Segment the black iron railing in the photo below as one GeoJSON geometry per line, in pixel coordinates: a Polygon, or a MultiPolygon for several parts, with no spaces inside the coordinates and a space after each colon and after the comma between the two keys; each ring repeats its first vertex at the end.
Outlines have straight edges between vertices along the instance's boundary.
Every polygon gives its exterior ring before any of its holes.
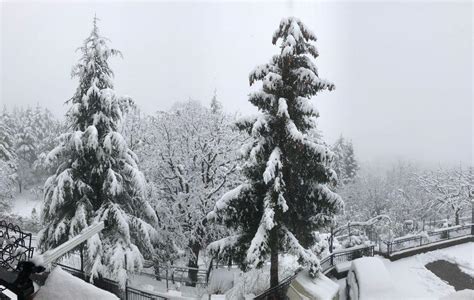
{"type": "Polygon", "coordinates": [[[32,234],[23,232],[19,226],[0,220],[0,267],[7,270],[12,270],[16,269],[18,262],[22,261],[26,261],[32,258],[34,249],[31,245],[32,234]]]}
{"type": "MultiPolygon", "coordinates": [[[[108,291],[114,294],[121,299],[134,300],[164,300],[169,299],[150,292],[143,291],[126,285],[124,289],[121,289],[119,283],[115,281],[105,278],[97,278],[93,280],[93,284],[97,287],[104,290],[108,291]]],[[[86,281],[90,278],[82,271],[65,265],[59,264],[53,264],[61,267],[65,271],[66,271],[74,276],[86,281]]]]}
{"type": "Polygon", "coordinates": [[[298,274],[294,274],[294,275],[289,276],[283,280],[276,286],[265,291],[254,298],[254,299],[261,300],[280,300],[287,299],[286,294],[289,286],[294,279],[297,275],[298,274]]]}
{"type": "Polygon", "coordinates": [[[204,269],[186,267],[182,267],[176,266],[170,265],[172,266],[155,266],[155,274],[140,272],[135,273],[135,275],[139,275],[155,279],[155,280],[166,281],[167,289],[171,284],[180,283],[190,285],[192,284],[199,287],[207,287],[208,281],[208,275],[207,277],[208,270],[204,269]],[[193,279],[189,278],[190,271],[193,272],[194,270],[196,278],[193,279]]]}
{"type": "MultiPolygon", "coordinates": [[[[326,273],[338,264],[351,261],[358,258],[365,256],[374,256],[374,245],[370,245],[370,246],[351,249],[336,252],[332,253],[324,258],[320,262],[321,272],[326,273]]],[[[278,300],[287,299],[286,295],[288,288],[292,280],[298,275],[295,274],[286,278],[277,286],[269,289],[260,294],[253,299],[264,300],[278,300]]]]}

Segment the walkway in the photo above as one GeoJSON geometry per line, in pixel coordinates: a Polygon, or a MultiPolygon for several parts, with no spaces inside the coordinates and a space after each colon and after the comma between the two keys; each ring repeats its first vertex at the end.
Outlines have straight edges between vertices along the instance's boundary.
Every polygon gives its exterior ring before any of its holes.
{"type": "Polygon", "coordinates": [[[467,274],[462,271],[457,264],[454,264],[445,260],[439,260],[426,264],[425,267],[436,275],[443,280],[447,282],[452,286],[458,291],[465,289],[474,289],[474,278],[467,274]]]}

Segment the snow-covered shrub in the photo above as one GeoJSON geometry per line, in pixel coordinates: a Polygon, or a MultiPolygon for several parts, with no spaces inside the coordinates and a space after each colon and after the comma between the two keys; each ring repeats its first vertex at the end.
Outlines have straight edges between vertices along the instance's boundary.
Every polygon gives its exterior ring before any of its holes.
{"type": "Polygon", "coordinates": [[[346,238],[343,242],[342,244],[344,248],[350,248],[362,245],[368,245],[371,243],[370,242],[367,236],[363,234],[359,234],[361,235],[351,235],[346,238]]]}

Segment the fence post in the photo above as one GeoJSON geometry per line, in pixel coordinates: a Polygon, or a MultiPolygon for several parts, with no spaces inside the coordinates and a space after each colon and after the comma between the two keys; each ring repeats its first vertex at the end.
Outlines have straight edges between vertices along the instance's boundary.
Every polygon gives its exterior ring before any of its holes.
{"type": "Polygon", "coordinates": [[[128,278],[125,283],[125,300],[128,300],[128,278]]]}
{"type": "Polygon", "coordinates": [[[420,246],[422,246],[422,236],[418,237],[420,238],[420,246]]]}

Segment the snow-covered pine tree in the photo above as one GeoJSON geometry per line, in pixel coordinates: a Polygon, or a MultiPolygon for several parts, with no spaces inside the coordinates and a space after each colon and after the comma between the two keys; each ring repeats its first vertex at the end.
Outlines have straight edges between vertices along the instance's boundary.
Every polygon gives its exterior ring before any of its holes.
{"type": "Polygon", "coordinates": [[[210,108],[212,113],[216,114],[222,112],[222,104],[217,98],[217,90],[214,90],[214,94],[211,100],[210,108]]]}
{"type": "Polygon", "coordinates": [[[346,139],[341,135],[334,144],[331,149],[335,155],[333,163],[333,168],[336,173],[338,177],[338,182],[341,186],[349,183],[353,181],[359,169],[359,166],[355,156],[353,145],[351,141],[346,139]]]}
{"type": "Polygon", "coordinates": [[[247,131],[254,137],[253,141],[243,147],[243,151],[247,160],[243,168],[246,179],[244,183],[224,195],[216,204],[208,218],[222,217],[226,225],[236,230],[239,234],[216,242],[209,246],[211,251],[221,252],[231,249],[233,259],[239,261],[244,269],[263,266],[269,257],[271,262],[270,275],[270,283],[272,287],[278,284],[278,257],[280,252],[289,252],[299,257],[301,263],[310,266],[310,273],[315,276],[319,271],[319,261],[315,254],[308,250],[315,242],[314,231],[331,222],[336,212],[343,207],[342,199],[328,188],[327,184],[336,178],[335,172],[329,167],[334,155],[324,145],[316,143],[306,135],[315,125],[315,120],[318,116],[317,110],[311,105],[310,98],[325,89],[334,90],[334,84],[319,78],[317,69],[310,56],[315,58],[319,55],[313,43],[317,37],[299,20],[293,17],[283,19],[273,36],[273,45],[281,40],[279,55],[275,55],[268,64],[257,67],[249,76],[251,86],[258,80],[263,81],[263,89],[250,95],[249,101],[260,109],[261,113],[256,119],[240,121],[238,127],[247,131]]]}
{"type": "Polygon", "coordinates": [[[5,212],[9,210],[9,200],[6,198],[11,198],[13,195],[16,166],[16,156],[14,150],[14,137],[11,119],[10,115],[5,108],[4,109],[0,116],[0,213],[5,212]]]}
{"type": "Polygon", "coordinates": [[[153,252],[153,241],[158,237],[154,228],[157,221],[156,214],[144,197],[146,183],[143,175],[138,168],[136,155],[129,149],[123,138],[117,131],[123,109],[122,105],[130,99],[119,97],[114,93],[112,79],[113,73],[108,64],[108,58],[120,53],[106,45],[107,39],[99,35],[96,18],[94,18],[93,30],[80,49],[82,56],[71,74],[79,78],[79,85],[70,102],[72,106],[67,114],[70,131],[60,136],[60,144],[48,154],[48,161],[58,163],[57,172],[46,181],[44,195],[44,205],[41,216],[44,228],[40,234],[40,249],[45,250],[55,247],[81,232],[86,227],[95,222],[107,220],[107,226],[101,233],[88,240],[81,252],[86,271],[92,279],[100,275],[118,280],[122,285],[126,283],[127,271],[142,267],[143,257],[150,257],[153,252]]]}
{"type": "Polygon", "coordinates": [[[7,161],[12,161],[15,155],[14,148],[14,137],[13,130],[11,127],[11,120],[10,122],[11,117],[5,107],[0,116],[0,160],[7,161]]]}
{"type": "Polygon", "coordinates": [[[29,106],[26,110],[22,110],[19,116],[18,125],[19,125],[16,131],[15,140],[15,152],[18,158],[17,162],[18,166],[16,182],[18,183],[19,192],[21,193],[24,187],[30,184],[34,180],[33,171],[33,165],[36,159],[36,149],[38,141],[35,135],[34,112],[29,106]]]}
{"type": "Polygon", "coordinates": [[[347,176],[349,182],[354,179],[357,174],[358,169],[359,171],[359,166],[355,156],[353,145],[351,141],[347,141],[346,145],[345,154],[345,163],[344,161],[345,168],[345,172],[347,176]]]}

